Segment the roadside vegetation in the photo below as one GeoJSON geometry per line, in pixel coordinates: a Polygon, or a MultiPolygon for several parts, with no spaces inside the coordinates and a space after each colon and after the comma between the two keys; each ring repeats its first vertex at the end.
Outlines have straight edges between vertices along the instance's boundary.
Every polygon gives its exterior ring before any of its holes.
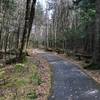
{"type": "Polygon", "coordinates": [[[0,68],[0,100],[44,100],[48,97],[50,88],[50,71],[48,63],[47,65],[45,60],[41,62],[41,61],[40,57],[35,56],[35,60],[34,61],[34,57],[30,56],[32,57],[28,56],[30,57],[26,57],[23,62],[9,65],[5,65],[7,66],[3,68],[0,68]],[[43,64],[42,62],[43,62],[45,63],[43,64]],[[46,73],[44,72],[45,70],[46,72],[46,73]],[[46,64],[46,66],[44,65],[46,64]]]}

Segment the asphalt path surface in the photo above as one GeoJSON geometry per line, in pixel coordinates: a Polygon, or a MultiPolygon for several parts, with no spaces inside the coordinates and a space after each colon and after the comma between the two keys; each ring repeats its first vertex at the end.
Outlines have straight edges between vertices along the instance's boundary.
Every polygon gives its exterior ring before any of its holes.
{"type": "Polygon", "coordinates": [[[50,100],[100,100],[100,85],[97,83],[91,78],[77,67],[77,65],[75,65],[69,62],[64,60],[56,55],[51,53],[41,53],[40,55],[45,59],[48,61],[51,66],[53,75],[52,80],[52,85],[51,94],[49,98],[47,99],[50,100]]]}

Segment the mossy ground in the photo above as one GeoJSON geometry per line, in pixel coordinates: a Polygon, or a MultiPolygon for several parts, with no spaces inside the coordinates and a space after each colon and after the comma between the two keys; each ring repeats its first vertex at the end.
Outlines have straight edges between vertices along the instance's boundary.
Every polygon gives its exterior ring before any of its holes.
{"type": "Polygon", "coordinates": [[[37,86],[41,84],[41,82],[42,82],[40,77],[38,73],[37,67],[32,60],[33,58],[31,57],[27,57],[27,61],[26,59],[23,63],[17,63],[12,65],[8,65],[4,68],[1,68],[0,71],[0,78],[6,80],[4,84],[0,84],[0,100],[33,100],[37,98],[38,97],[35,91],[36,91],[37,86]]]}
{"type": "Polygon", "coordinates": [[[100,65],[92,63],[93,64],[91,64],[84,66],[85,69],[90,70],[100,70],[100,65]]]}

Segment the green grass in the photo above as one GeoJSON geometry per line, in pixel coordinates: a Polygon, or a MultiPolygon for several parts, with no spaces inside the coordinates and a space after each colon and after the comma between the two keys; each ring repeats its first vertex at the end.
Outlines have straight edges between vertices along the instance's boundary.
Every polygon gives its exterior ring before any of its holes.
{"type": "Polygon", "coordinates": [[[35,91],[33,92],[31,92],[27,94],[27,96],[30,100],[34,100],[38,97],[35,91]]]}
{"type": "Polygon", "coordinates": [[[6,71],[2,70],[0,72],[0,79],[4,78],[5,72],[6,71]]]}
{"type": "Polygon", "coordinates": [[[16,64],[15,67],[16,72],[20,72],[24,69],[25,65],[20,63],[18,64],[16,64]]]}
{"type": "MultiPolygon", "coordinates": [[[[22,62],[20,63],[14,64],[10,67],[15,71],[8,73],[10,72],[6,73],[5,67],[4,69],[0,69],[0,76],[2,79],[4,75],[4,77],[9,76],[9,80],[10,79],[7,84],[5,84],[2,86],[1,87],[5,89],[4,92],[6,93],[7,91],[6,89],[12,88],[10,89],[14,90],[12,89],[16,88],[18,92],[17,91],[18,96],[18,100],[33,100],[37,98],[38,97],[35,91],[34,91],[36,87],[40,85],[42,82],[41,78],[40,78],[37,68],[37,64],[36,66],[33,62],[33,59],[31,58],[27,58],[27,62],[25,59],[23,63],[22,62]],[[24,95],[21,95],[22,94],[24,95]]],[[[9,98],[13,98],[14,95],[13,92],[8,92],[10,93],[4,94],[4,96],[2,97],[0,97],[0,100],[12,100],[12,99],[7,99],[9,98]],[[2,98],[4,97],[4,99],[2,98]]],[[[16,100],[14,98],[13,100],[16,100]]],[[[16,97],[17,99],[17,96],[16,97]]]]}
{"type": "Polygon", "coordinates": [[[28,82],[26,80],[22,79],[18,80],[16,82],[17,87],[18,86],[25,86],[28,82]]]}
{"type": "Polygon", "coordinates": [[[32,75],[31,79],[33,84],[39,85],[42,84],[43,81],[41,79],[37,73],[36,73],[32,75]]]}

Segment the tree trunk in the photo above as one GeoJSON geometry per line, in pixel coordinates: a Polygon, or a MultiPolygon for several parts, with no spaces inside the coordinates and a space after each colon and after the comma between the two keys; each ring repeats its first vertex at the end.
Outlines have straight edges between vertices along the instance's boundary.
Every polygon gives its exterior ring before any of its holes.
{"type": "Polygon", "coordinates": [[[27,30],[28,26],[28,21],[30,9],[29,10],[30,6],[31,0],[27,0],[26,7],[25,22],[24,29],[22,38],[21,43],[21,45],[19,57],[23,56],[22,55],[23,50],[25,45],[27,32],[28,28],[27,30]]]}
{"type": "Polygon", "coordinates": [[[30,16],[29,21],[29,26],[27,38],[27,43],[26,48],[28,45],[28,43],[31,31],[34,18],[35,12],[35,8],[36,0],[33,0],[31,8],[30,16]]]}
{"type": "Polygon", "coordinates": [[[96,28],[95,41],[95,48],[94,53],[93,62],[97,64],[100,64],[100,0],[96,0],[96,28]]]}

